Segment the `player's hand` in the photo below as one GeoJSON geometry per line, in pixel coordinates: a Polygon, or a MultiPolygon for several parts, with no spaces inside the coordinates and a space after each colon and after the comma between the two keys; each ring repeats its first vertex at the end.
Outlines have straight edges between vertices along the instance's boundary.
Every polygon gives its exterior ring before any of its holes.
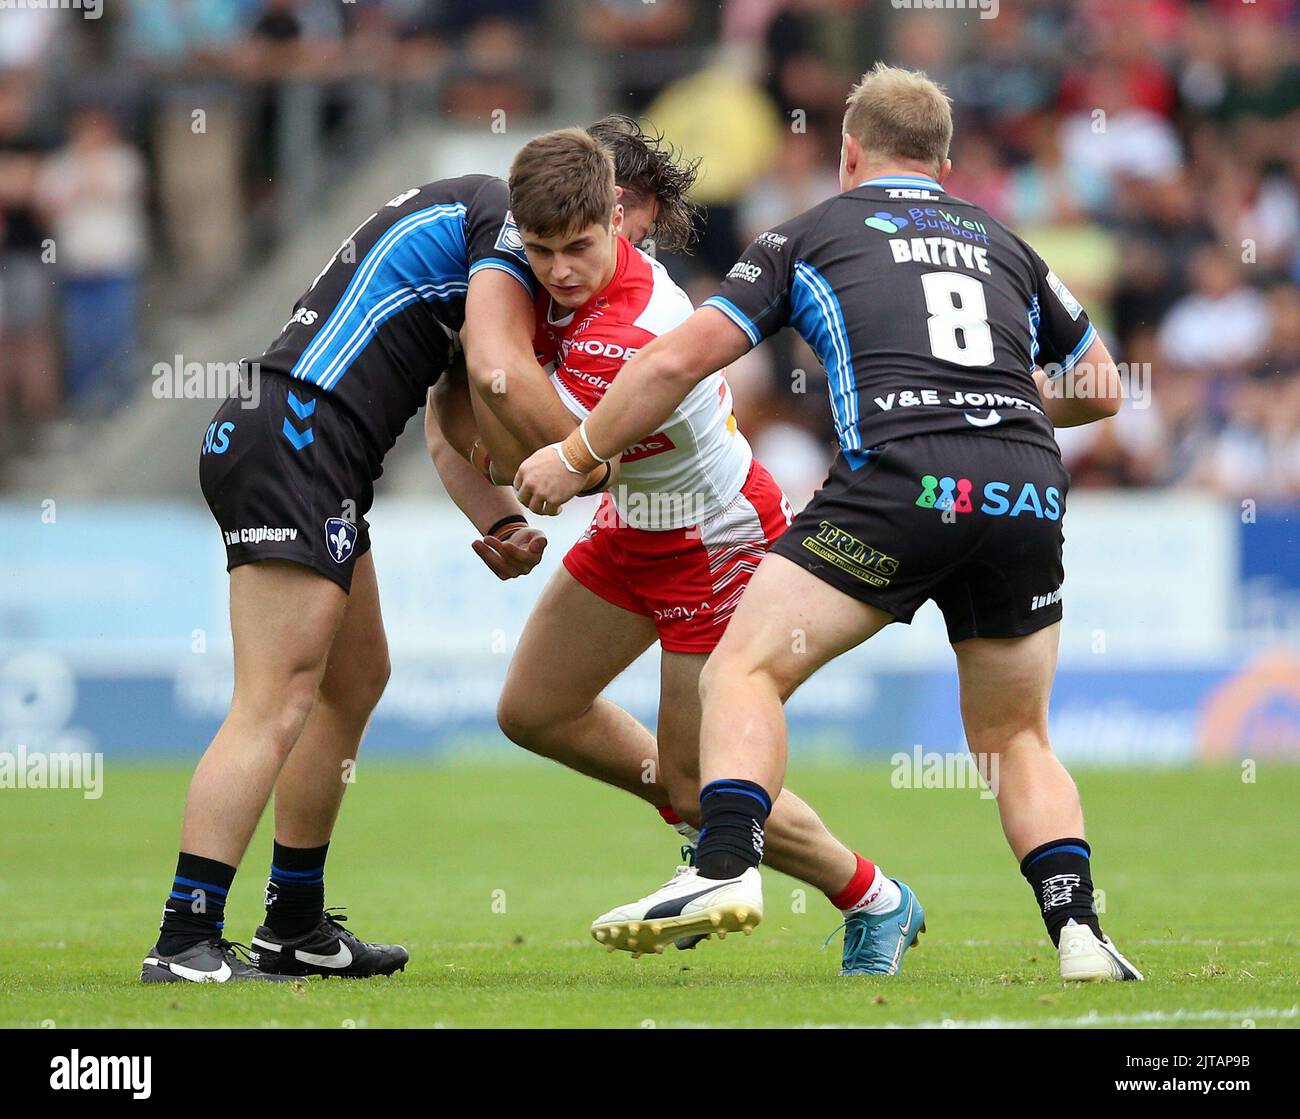
{"type": "Polygon", "coordinates": [[[514,479],[514,487],[520,502],[533,512],[544,515],[558,515],[563,505],[585,488],[599,481],[606,473],[603,465],[591,475],[574,472],[564,461],[558,443],[541,448],[522,463],[514,479]]]}
{"type": "Polygon", "coordinates": [[[504,531],[501,536],[488,535],[471,543],[475,552],[500,580],[504,581],[528,574],[537,566],[541,559],[547,543],[544,533],[539,529],[524,525],[512,533],[504,531]]]}

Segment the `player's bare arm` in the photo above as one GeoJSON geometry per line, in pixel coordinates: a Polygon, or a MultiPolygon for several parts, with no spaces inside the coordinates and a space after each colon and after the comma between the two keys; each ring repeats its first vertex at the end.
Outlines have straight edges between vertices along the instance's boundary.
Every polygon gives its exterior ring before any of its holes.
{"type": "Polygon", "coordinates": [[[546,545],[545,534],[527,524],[520,506],[506,489],[491,483],[458,451],[452,440],[463,442],[467,436],[473,441],[476,430],[464,380],[446,374],[430,392],[425,415],[425,439],[432,461],[446,492],[482,536],[470,546],[499,579],[506,580],[528,574],[540,561],[546,545]],[[448,431],[458,432],[449,438],[448,431]]]}
{"type": "Polygon", "coordinates": [[[1035,370],[1034,377],[1048,418],[1056,428],[1079,426],[1112,417],[1118,413],[1124,397],[1122,378],[1105,344],[1097,337],[1074,367],[1054,379],[1041,369],[1035,370]]]}
{"type": "MultiPolygon", "coordinates": [[[[532,304],[518,282],[497,272],[485,272],[471,278],[466,305],[466,324],[462,333],[469,383],[468,395],[479,434],[466,452],[494,483],[511,477],[524,457],[553,440],[563,439],[578,423],[557,397],[536,359],[531,340],[532,304]],[[474,443],[482,448],[476,455],[474,443]]],[[[598,462],[579,488],[587,491],[611,484],[615,469],[598,462]]]]}
{"type": "Polygon", "coordinates": [[[751,347],[743,331],[718,310],[704,306],[679,327],[647,344],[625,364],[621,373],[583,424],[563,441],[543,448],[525,460],[514,480],[520,501],[534,511],[552,514],[580,491],[588,472],[613,455],[658,430],[699,382],[745,353],[751,347]]]}
{"type": "Polygon", "coordinates": [[[517,280],[499,271],[486,270],[471,277],[466,302],[465,326],[462,335],[469,378],[484,443],[505,478],[532,449],[565,437],[576,423],[551,388],[546,375],[536,361],[532,343],[533,307],[529,294],[517,280]]]}

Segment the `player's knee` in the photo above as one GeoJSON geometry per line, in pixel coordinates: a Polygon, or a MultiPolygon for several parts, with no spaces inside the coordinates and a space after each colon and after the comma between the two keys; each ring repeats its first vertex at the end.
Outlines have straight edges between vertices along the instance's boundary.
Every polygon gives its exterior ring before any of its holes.
{"type": "Polygon", "coordinates": [[[518,745],[537,753],[546,754],[545,745],[549,737],[547,733],[554,721],[553,713],[534,696],[507,688],[500,697],[497,709],[498,726],[508,739],[518,745]]]}
{"type": "Polygon", "coordinates": [[[1001,722],[993,724],[972,726],[968,723],[965,728],[969,751],[977,757],[1002,757],[1011,752],[1052,753],[1046,727],[1030,724],[1001,722]]]}
{"type": "Polygon", "coordinates": [[[366,716],[376,707],[384,692],[391,676],[391,663],[385,649],[383,655],[368,660],[344,683],[331,682],[330,698],[347,709],[359,715],[366,716]]]}
{"type": "Polygon", "coordinates": [[[699,691],[702,702],[707,703],[718,694],[721,688],[740,681],[750,682],[759,679],[784,694],[784,684],[777,674],[751,660],[728,649],[724,640],[706,662],[700,676],[699,691]]]}
{"type": "Polygon", "coordinates": [[[726,669],[716,650],[706,661],[701,671],[698,683],[699,696],[703,703],[707,703],[716,690],[717,683],[720,676],[725,676],[726,669]]]}
{"type": "Polygon", "coordinates": [[[350,650],[345,660],[331,665],[321,682],[320,697],[335,710],[353,717],[368,718],[384,693],[391,675],[391,664],[386,643],[379,643],[376,647],[350,650]]]}
{"type": "Polygon", "coordinates": [[[355,698],[358,709],[364,710],[368,714],[377,705],[383,694],[391,677],[391,663],[385,647],[381,655],[370,660],[359,675],[355,692],[355,698]]]}
{"type": "Polygon", "coordinates": [[[231,707],[232,717],[242,717],[248,725],[255,728],[269,739],[272,747],[280,757],[286,756],[298,740],[316,699],[316,690],[312,678],[306,673],[294,675],[272,694],[250,698],[237,692],[231,707]]]}

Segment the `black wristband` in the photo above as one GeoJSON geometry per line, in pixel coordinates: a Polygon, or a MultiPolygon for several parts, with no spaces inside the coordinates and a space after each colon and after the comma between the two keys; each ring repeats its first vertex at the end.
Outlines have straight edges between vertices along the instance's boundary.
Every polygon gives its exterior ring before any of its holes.
{"type": "Polygon", "coordinates": [[[593,486],[580,491],[577,496],[589,496],[600,492],[609,482],[612,472],[612,464],[609,462],[604,462],[605,472],[600,482],[593,486]]]}
{"type": "Polygon", "coordinates": [[[526,517],[521,514],[514,514],[503,517],[493,524],[484,534],[484,536],[496,536],[500,529],[514,523],[526,526],[528,523],[526,517]]]}

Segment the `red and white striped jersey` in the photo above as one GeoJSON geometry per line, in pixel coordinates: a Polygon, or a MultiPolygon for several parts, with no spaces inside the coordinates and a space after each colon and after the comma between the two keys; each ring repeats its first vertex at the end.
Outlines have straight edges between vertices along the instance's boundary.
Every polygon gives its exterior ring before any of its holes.
{"type": "MultiPolygon", "coordinates": [[[[730,390],[722,373],[712,373],[691,391],[662,429],[622,453],[619,481],[612,492],[620,515],[631,527],[665,531],[698,524],[727,508],[745,484],[753,457],[748,442],[735,426],[730,390]]],[[[554,305],[544,289],[538,297],[535,342],[539,362],[550,369],[551,381],[571,413],[584,418],[598,402],[626,361],[650,340],[679,326],[693,311],[690,300],[660,264],[619,236],[617,241],[618,263],[611,282],[584,306],[573,311],[554,305]]]]}

